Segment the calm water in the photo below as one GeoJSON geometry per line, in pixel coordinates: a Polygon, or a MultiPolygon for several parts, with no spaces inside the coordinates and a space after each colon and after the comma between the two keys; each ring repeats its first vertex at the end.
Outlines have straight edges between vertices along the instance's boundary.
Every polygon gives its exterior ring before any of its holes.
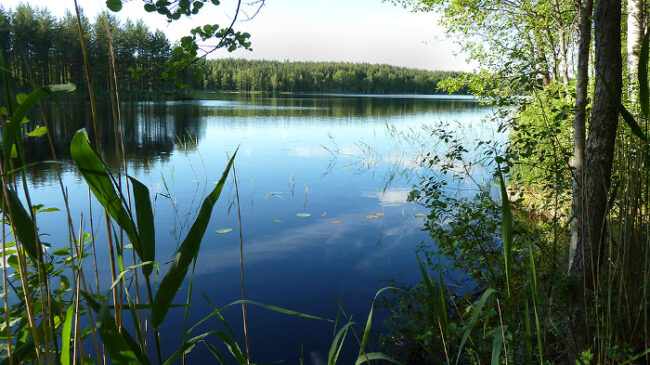
{"type": "MultiPolygon", "coordinates": [[[[412,248],[431,239],[421,230],[424,218],[415,215],[426,210],[405,200],[411,187],[428,172],[417,167],[416,155],[438,148],[421,127],[443,121],[451,122],[453,128],[463,129],[469,138],[490,133],[479,121],[490,111],[468,98],[323,96],[296,97],[224,96],[221,100],[125,104],[122,108],[129,173],[144,182],[156,196],[157,260],[163,275],[173,254],[187,232],[194,213],[224,169],[228,155],[241,146],[236,160],[242,217],[247,298],[319,316],[335,319],[339,301],[347,314],[364,323],[375,292],[393,279],[406,284],[417,283],[419,275],[412,248]],[[419,143],[405,143],[403,135],[419,135],[419,143]],[[378,212],[384,215],[369,219],[378,212]]],[[[189,323],[193,324],[211,312],[203,294],[219,307],[240,298],[239,244],[232,178],[217,204],[201,248],[196,269],[194,298],[189,323]],[[231,227],[232,231],[221,235],[215,231],[231,227]]],[[[325,364],[333,330],[333,324],[287,316],[249,305],[247,318],[253,361],[285,360],[288,364],[297,363],[302,353],[306,363],[325,364]]],[[[54,109],[49,112],[60,158],[67,160],[67,144],[74,131],[90,119],[88,107],[68,105],[66,113],[54,109]]],[[[64,208],[52,166],[41,165],[29,171],[34,201],[49,206],[64,208]]],[[[89,232],[88,189],[72,165],[63,165],[63,181],[69,192],[74,219],[78,220],[83,210],[84,229],[89,232]]],[[[106,291],[110,283],[103,219],[97,204],[92,205],[102,291],[106,291]]],[[[169,355],[181,344],[183,309],[173,309],[161,329],[164,352],[169,355]]],[[[67,243],[66,218],[57,212],[41,214],[40,227],[54,247],[67,243]]],[[[28,141],[31,161],[50,159],[49,146],[41,141],[28,141]]],[[[101,130],[106,162],[116,166],[111,127],[101,130]]],[[[225,314],[236,333],[242,335],[240,307],[228,309],[225,314]]],[[[197,346],[190,358],[194,362],[213,361],[205,347],[197,346]]],[[[196,330],[195,334],[221,327],[216,319],[196,330]]],[[[183,303],[188,285],[183,286],[175,302],[183,303]]],[[[109,123],[110,109],[100,107],[100,113],[109,123]]],[[[372,329],[383,330],[381,312],[372,329]]],[[[354,354],[353,337],[349,337],[347,354],[354,354]]],[[[94,283],[94,273],[88,269],[86,278],[94,283]]]]}

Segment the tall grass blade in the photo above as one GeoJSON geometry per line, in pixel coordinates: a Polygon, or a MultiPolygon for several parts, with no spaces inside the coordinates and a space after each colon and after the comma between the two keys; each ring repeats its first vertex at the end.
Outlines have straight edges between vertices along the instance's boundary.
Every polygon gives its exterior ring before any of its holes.
{"type": "Polygon", "coordinates": [[[204,200],[197,217],[186,237],[174,257],[173,263],[164,277],[156,294],[152,311],[152,325],[157,328],[164,320],[169,310],[170,306],[186,275],[193,258],[196,257],[200,248],[201,242],[210,219],[213,208],[220,195],[235,158],[237,151],[235,151],[221,177],[214,189],[204,200]]]}
{"type": "Polygon", "coordinates": [[[165,362],[164,365],[172,364],[176,359],[185,354],[185,355],[189,353],[197,344],[204,341],[206,337],[210,335],[215,334],[221,331],[210,331],[212,332],[207,332],[200,335],[194,337],[185,341],[180,348],[175,351],[165,362]]]}
{"type": "Polygon", "coordinates": [[[458,351],[456,362],[457,365],[462,352],[471,332],[475,326],[478,320],[484,309],[487,302],[496,291],[490,287],[483,293],[481,297],[477,302],[473,310],[469,321],[463,329],[461,342],[458,351]]]}
{"type": "Polygon", "coordinates": [[[494,332],[491,354],[491,365],[500,365],[500,361],[501,353],[503,349],[503,337],[502,332],[500,328],[496,328],[494,332]]]}
{"type": "Polygon", "coordinates": [[[230,303],[222,308],[221,307],[221,311],[229,307],[236,305],[243,304],[249,304],[254,305],[273,311],[280,313],[299,317],[324,321],[330,322],[334,322],[333,320],[307,314],[298,312],[280,307],[266,304],[250,300],[237,300],[237,301],[230,303]]]}
{"type": "Polygon", "coordinates": [[[526,337],[526,364],[532,364],[532,333],[530,321],[530,313],[528,300],[526,297],[525,302],[525,313],[526,319],[525,323],[526,337]]]}
{"type": "Polygon", "coordinates": [[[531,283],[530,288],[531,292],[531,296],[533,303],[533,308],[535,317],[535,321],[536,329],[538,350],[539,354],[539,358],[540,364],[543,364],[543,346],[541,329],[541,325],[539,319],[537,308],[536,293],[537,295],[537,282],[536,278],[537,276],[535,262],[531,245],[529,248],[530,272],[531,278],[531,283]]]}
{"type": "Polygon", "coordinates": [[[396,364],[400,364],[402,363],[398,361],[383,353],[378,352],[374,352],[372,353],[368,353],[363,356],[360,357],[356,359],[355,365],[360,365],[367,362],[368,361],[372,361],[379,360],[389,362],[396,364]]]}
{"type": "Polygon", "coordinates": [[[71,332],[72,320],[74,313],[75,305],[71,304],[66,311],[65,318],[63,325],[62,332],[62,343],[60,360],[62,365],[70,365],[70,346],[71,332]]]}
{"type": "MultiPolygon", "coordinates": [[[[444,292],[442,292],[442,288],[440,285],[436,288],[428,274],[424,265],[416,252],[416,257],[421,274],[424,282],[427,289],[430,304],[434,309],[443,329],[443,332],[447,333],[447,316],[444,299],[444,292]]],[[[440,272],[440,280],[442,280],[442,275],[440,272]]]]}
{"type": "Polygon", "coordinates": [[[619,112],[630,129],[632,133],[646,143],[648,143],[648,140],[646,136],[643,132],[641,128],[632,115],[623,105],[619,99],[617,100],[611,87],[607,81],[603,77],[602,81],[612,101],[617,105],[619,112]]]}
{"type": "Polygon", "coordinates": [[[110,314],[108,300],[105,300],[101,306],[89,295],[82,291],[81,293],[90,307],[97,313],[96,323],[95,324],[101,339],[111,359],[114,364],[142,364],[146,365],[150,364],[145,355],[141,353],[137,344],[124,328],[121,334],[116,327],[114,317],[110,314]]]}
{"type": "MultiPolygon", "coordinates": [[[[129,177],[132,184],[136,212],[137,224],[141,250],[140,257],[141,261],[149,261],[153,262],[155,258],[155,230],[153,212],[148,188],[140,182],[134,178],[129,177]]],[[[143,267],[143,273],[147,278],[152,272],[154,265],[150,264],[143,267]]]]}
{"type": "Polygon", "coordinates": [[[638,72],[639,92],[639,102],[641,109],[642,116],[647,119],[649,115],[650,92],[649,94],[648,64],[650,48],[649,45],[650,33],[646,33],[643,37],[639,58],[638,72]]]}
{"type": "Polygon", "coordinates": [[[214,357],[218,360],[221,365],[225,365],[226,364],[225,360],[221,354],[219,352],[213,345],[206,341],[202,341],[203,344],[207,347],[214,357]]]}
{"type": "Polygon", "coordinates": [[[341,327],[332,341],[328,355],[328,365],[334,365],[337,363],[340,352],[348,332],[350,327],[354,323],[348,322],[347,324],[341,327]]]}
{"type": "Polygon", "coordinates": [[[512,251],[512,242],[513,238],[512,229],[512,213],[503,175],[500,167],[497,167],[500,186],[501,196],[502,226],[502,233],[505,267],[506,281],[506,285],[508,297],[510,297],[510,282],[512,275],[513,260],[512,251]]]}
{"type": "Polygon", "coordinates": [[[361,356],[365,354],[364,350],[369,338],[371,327],[373,317],[374,307],[375,302],[379,295],[385,291],[390,290],[400,290],[395,287],[384,287],[377,292],[372,302],[369,314],[368,315],[366,324],[360,345],[360,348],[358,356],[361,356]]]}

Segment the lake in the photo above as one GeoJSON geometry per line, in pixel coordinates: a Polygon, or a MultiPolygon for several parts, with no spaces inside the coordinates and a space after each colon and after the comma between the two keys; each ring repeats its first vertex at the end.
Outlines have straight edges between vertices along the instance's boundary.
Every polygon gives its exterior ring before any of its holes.
{"type": "MultiPolygon", "coordinates": [[[[335,320],[339,304],[354,321],[364,323],[376,291],[394,281],[405,285],[417,283],[420,277],[413,250],[421,241],[432,241],[422,229],[427,209],[406,201],[408,193],[428,171],[418,165],[418,155],[439,148],[423,126],[433,126],[442,121],[464,131],[468,139],[492,133],[480,121],[491,109],[480,106],[473,98],[447,96],[281,95],[277,96],[224,94],[213,100],[124,103],[121,110],[125,128],[124,140],[129,174],[139,179],[155,193],[156,253],[161,279],[203,200],[220,177],[229,156],[239,147],[235,165],[238,178],[247,299],[335,320]]],[[[190,326],[212,311],[204,296],[219,307],[241,298],[238,222],[234,183],[231,176],[216,206],[198,257],[189,322],[190,326]]],[[[251,354],[254,362],[282,360],[289,364],[298,363],[301,355],[307,364],[325,364],[333,333],[332,323],[285,315],[250,305],[247,310],[251,354]]],[[[90,232],[88,187],[68,158],[67,146],[75,129],[91,125],[88,105],[64,104],[65,112],[53,107],[47,112],[59,156],[66,163],[61,166],[63,183],[69,192],[73,220],[78,221],[83,210],[83,230],[90,232]]],[[[54,164],[41,164],[28,170],[33,202],[64,209],[54,164]]],[[[111,284],[103,215],[93,198],[93,224],[101,290],[105,294],[111,284]]],[[[39,214],[39,227],[55,249],[68,242],[66,218],[61,211],[39,214]]],[[[167,356],[182,344],[183,309],[172,309],[161,329],[163,351],[167,356]]],[[[109,107],[99,109],[104,157],[108,164],[118,167],[109,107]]],[[[30,139],[25,143],[30,162],[52,159],[44,136],[39,140],[30,139]]],[[[227,309],[224,314],[244,346],[240,306],[227,309]]],[[[193,363],[214,361],[206,347],[199,344],[188,358],[193,363]]],[[[342,364],[347,364],[355,353],[354,337],[349,334],[342,364]]],[[[196,334],[224,326],[214,317],[196,329],[196,334]]],[[[91,257],[86,262],[86,280],[95,285],[91,257]]],[[[374,332],[382,331],[384,314],[381,310],[373,323],[374,332]]],[[[184,303],[188,287],[187,282],[178,293],[175,303],[184,303]]],[[[220,345],[217,336],[210,336],[211,344],[220,345]]],[[[149,354],[155,359],[153,342],[149,354]]]]}

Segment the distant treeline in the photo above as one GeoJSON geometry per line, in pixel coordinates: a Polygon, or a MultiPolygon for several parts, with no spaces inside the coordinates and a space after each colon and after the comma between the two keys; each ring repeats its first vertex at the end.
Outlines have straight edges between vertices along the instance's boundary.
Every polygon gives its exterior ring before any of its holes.
{"type": "MultiPolygon", "coordinates": [[[[384,65],[325,62],[301,62],[253,61],[238,59],[219,59],[196,62],[178,76],[180,82],[195,90],[220,91],[309,92],[362,93],[374,94],[397,93],[436,93],[438,84],[442,79],[459,75],[458,72],[429,71],[384,65]]],[[[41,85],[70,82],[82,87],[86,84],[82,49],[79,39],[76,15],[68,12],[60,19],[53,16],[46,10],[22,4],[11,10],[0,8],[0,47],[14,76],[15,87],[22,89],[31,89],[32,85],[41,85]]],[[[151,32],[142,21],[122,23],[107,12],[98,14],[93,23],[81,14],[82,32],[86,41],[93,85],[99,93],[110,91],[109,76],[113,70],[110,62],[109,39],[107,28],[111,31],[119,90],[135,95],[157,94],[176,91],[176,80],[162,80],[160,77],[164,63],[175,61],[174,48],[161,30],[151,32]]]]}
{"type": "Polygon", "coordinates": [[[319,92],[340,92],[378,94],[391,93],[436,93],[438,84],[443,79],[454,76],[459,76],[459,72],[439,71],[429,71],[384,65],[331,62],[300,62],[254,61],[238,59],[225,59],[221,60],[208,60],[201,67],[205,78],[198,88],[205,89],[243,91],[319,92]]]}

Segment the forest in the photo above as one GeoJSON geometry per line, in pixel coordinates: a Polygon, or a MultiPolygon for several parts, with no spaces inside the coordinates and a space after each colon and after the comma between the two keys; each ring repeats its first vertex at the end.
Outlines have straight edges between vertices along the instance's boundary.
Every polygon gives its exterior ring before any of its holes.
{"type": "MultiPolygon", "coordinates": [[[[172,44],[161,30],[151,32],[142,20],[121,22],[107,11],[98,15],[92,22],[82,14],[80,18],[87,49],[90,68],[95,71],[93,82],[97,89],[107,91],[109,87],[109,45],[105,28],[110,27],[114,50],[118,88],[126,94],[133,94],[140,98],[151,97],[153,90],[172,93],[176,91],[176,81],[180,81],[186,90],[225,91],[302,92],[322,92],[378,94],[433,94],[439,92],[438,85],[444,79],[462,75],[457,72],[430,71],[383,65],[326,62],[250,61],[239,59],[216,59],[202,60],[186,67],[173,80],[163,77],[161,65],[177,61],[182,48],[179,44],[172,44]]],[[[16,88],[29,89],[32,84],[73,83],[80,86],[84,84],[83,52],[78,40],[77,17],[68,11],[60,20],[51,15],[47,9],[40,9],[27,4],[22,4],[11,11],[0,8],[0,50],[7,56],[7,62],[17,79],[16,88]]]]}
{"type": "MultiPolygon", "coordinates": [[[[468,59],[478,65],[474,72],[434,72],[384,65],[319,62],[250,61],[235,59],[206,59],[211,52],[251,48],[250,33],[235,31],[240,2],[230,25],[206,24],[195,28],[173,45],[160,30],[152,33],[143,22],[120,22],[111,14],[122,10],[123,0],[107,0],[108,9],[91,22],[76,8],[60,19],[29,5],[0,10],[0,67],[4,89],[1,160],[3,233],[0,356],[4,364],[30,363],[185,363],[201,348],[216,363],[252,364],[250,347],[246,307],[330,325],[325,363],[456,364],[650,364],[650,139],[650,36],[648,0],[391,0],[409,11],[435,15],[448,36],[459,43],[468,59]],[[212,91],[389,94],[439,92],[469,94],[491,112],[471,128],[493,127],[494,131],[467,141],[453,122],[428,120],[426,125],[393,134],[399,147],[414,146],[424,149],[410,162],[388,155],[403,171],[413,169],[419,174],[404,198],[426,212],[411,213],[428,239],[413,243],[412,270],[417,273],[417,283],[401,283],[395,278],[367,299],[369,310],[353,320],[340,303],[332,319],[249,299],[245,295],[245,248],[238,192],[254,180],[239,184],[235,164],[252,150],[235,146],[185,223],[186,228],[168,257],[161,257],[160,221],[153,219],[159,200],[172,195],[163,174],[158,193],[128,172],[120,91],[145,99],[156,92],[185,93],[212,91]],[[239,240],[234,262],[240,276],[232,284],[242,296],[220,308],[210,303],[207,313],[196,314],[195,269],[202,258],[201,245],[220,197],[225,211],[238,215],[239,240]],[[36,218],[54,210],[32,201],[27,169],[51,163],[52,186],[60,189],[68,239],[62,248],[50,251],[36,218]],[[60,161],[41,100],[58,98],[76,90],[89,100],[88,125],[68,138],[69,160],[60,161]],[[102,206],[104,233],[85,233],[72,215],[63,176],[72,170],[87,187],[85,204],[102,206]],[[100,290],[94,240],[108,243],[109,286],[100,290]],[[51,153],[46,160],[33,162],[24,157],[33,138],[42,138],[51,153]],[[236,333],[222,312],[242,309],[236,333]],[[379,309],[388,313],[382,333],[374,330],[379,309]],[[103,119],[99,118],[95,99],[104,100],[103,119]],[[40,111],[42,126],[27,120],[40,111]],[[217,44],[207,51],[198,45],[207,40],[217,44]],[[173,349],[162,345],[169,337],[177,340],[173,349]],[[101,131],[115,135],[111,146],[101,131]],[[110,150],[112,164],[104,162],[110,150]]],[[[309,139],[324,115],[334,116],[334,129],[363,133],[359,109],[369,113],[389,103],[381,99],[349,110],[343,96],[337,101],[340,111],[316,98],[251,104],[244,111],[231,109],[233,98],[195,108],[177,109],[178,119],[212,116],[215,125],[239,116],[237,129],[252,139],[256,117],[300,111],[259,126],[259,133],[288,151],[290,129],[308,127],[299,138],[309,139]],[[298,113],[308,116],[295,122],[298,113]]],[[[221,5],[218,0],[137,1],[152,16],[161,16],[172,22],[221,5]]],[[[383,157],[369,145],[359,141],[353,148],[327,149],[350,162],[340,170],[353,171],[353,158],[364,166],[383,157]]],[[[167,136],[165,159],[176,149],[188,156],[199,145],[198,136],[167,136]]],[[[369,119],[381,125],[392,115],[400,122],[414,117],[397,98],[390,109],[369,119]]],[[[261,204],[296,196],[294,173],[289,174],[288,193],[269,191],[261,204]]],[[[384,248],[384,211],[366,215],[361,222],[382,222],[380,239],[367,252],[384,248]]],[[[293,219],[314,219],[307,209],[315,193],[305,182],[302,209],[293,219]]],[[[147,126],[167,134],[166,104],[147,126]]],[[[322,155],[299,145],[297,156],[317,161],[322,155]]],[[[380,271],[390,260],[367,255],[380,271]]],[[[282,161],[264,166],[265,171],[281,170],[282,161]]],[[[388,232],[405,237],[409,230],[399,227],[388,232]]],[[[335,187],[336,194],[352,189],[351,184],[335,187]]],[[[331,211],[313,212],[324,221],[331,211]]],[[[233,228],[219,228],[215,234],[226,235],[233,228]]],[[[277,281],[264,291],[281,290],[277,281]]],[[[325,226],[348,223],[337,218],[325,226]]],[[[270,222],[280,224],[285,218],[273,217],[270,222]]],[[[141,165],[158,163],[152,156],[141,165]]],[[[424,115],[431,120],[446,113],[424,115]]],[[[342,285],[355,280],[337,278],[342,285]]],[[[408,218],[402,206],[400,221],[408,218]]]]}

